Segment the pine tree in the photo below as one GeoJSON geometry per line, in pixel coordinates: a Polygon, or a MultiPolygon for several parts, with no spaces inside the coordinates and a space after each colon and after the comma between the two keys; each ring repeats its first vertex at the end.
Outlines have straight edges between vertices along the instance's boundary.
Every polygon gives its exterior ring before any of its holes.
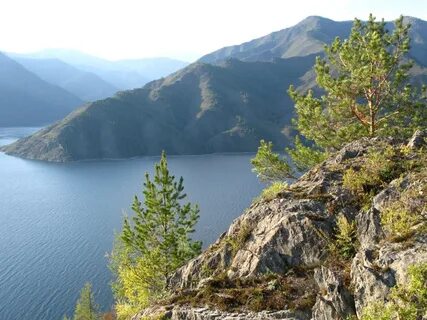
{"type": "Polygon", "coordinates": [[[155,174],[152,180],[147,172],[145,179],[143,192],[144,198],[143,204],[136,195],[132,205],[133,217],[124,219],[122,231],[116,242],[112,257],[112,268],[117,277],[114,286],[114,290],[117,302],[116,308],[119,315],[127,312],[131,313],[134,306],[141,307],[165,293],[168,276],[178,268],[201,252],[201,242],[192,240],[189,235],[194,232],[194,228],[199,218],[199,208],[189,203],[182,204],[186,196],[184,192],[183,177],[176,181],[174,176],[170,174],[168,167],[165,153],[163,151],[160,162],[155,166],[155,174]]]}
{"type": "MultiPolygon", "coordinates": [[[[331,152],[338,150],[345,144],[362,137],[389,136],[405,137],[413,133],[414,129],[427,127],[427,112],[425,92],[425,86],[421,89],[411,85],[408,72],[412,66],[412,62],[408,59],[407,54],[410,48],[409,24],[404,24],[402,17],[395,21],[393,32],[389,32],[384,21],[378,21],[371,15],[366,23],[355,19],[349,38],[343,41],[337,37],[330,46],[325,46],[325,56],[316,58],[315,68],[317,85],[324,94],[317,98],[312,90],[302,94],[291,85],[288,92],[295,103],[296,117],[293,121],[304,140],[304,145],[298,136],[293,147],[287,150],[299,170],[305,170],[320,162],[331,152]]],[[[258,162],[264,165],[272,159],[276,160],[278,155],[268,150],[258,162]]],[[[285,171],[275,176],[290,176],[292,167],[284,165],[285,159],[280,159],[283,163],[278,166],[285,171]]],[[[270,164],[272,172],[278,167],[277,161],[270,164]]],[[[255,171],[266,170],[255,165],[255,171]]]]}
{"type": "Polygon", "coordinates": [[[96,303],[92,291],[92,287],[90,283],[86,283],[82,289],[78,300],[75,309],[74,320],[96,320],[100,318],[99,315],[98,305],[96,303]]]}
{"type": "Polygon", "coordinates": [[[366,23],[355,19],[349,38],[343,41],[337,37],[330,46],[325,46],[325,58],[317,57],[315,65],[316,79],[318,86],[325,92],[320,98],[316,97],[311,89],[305,94],[301,94],[292,85],[288,91],[295,104],[297,116],[295,122],[300,134],[324,151],[333,151],[339,149],[346,143],[362,137],[386,136],[408,136],[417,128],[427,126],[426,107],[420,90],[411,85],[408,72],[412,66],[412,62],[406,57],[410,47],[409,24],[404,24],[402,17],[395,21],[393,33],[388,31],[384,20],[378,21],[371,15],[366,23]]]}

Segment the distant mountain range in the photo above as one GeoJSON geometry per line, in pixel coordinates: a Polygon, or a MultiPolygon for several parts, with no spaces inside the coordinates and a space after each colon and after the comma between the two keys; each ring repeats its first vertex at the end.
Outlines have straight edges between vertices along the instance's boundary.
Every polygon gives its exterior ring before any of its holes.
{"type": "Polygon", "coordinates": [[[149,81],[169,74],[185,66],[186,62],[165,58],[154,58],[135,60],[127,60],[112,62],[74,51],[60,50],[48,50],[33,54],[1,54],[0,59],[0,126],[37,126],[46,125],[63,118],[69,113],[86,102],[94,101],[113,96],[117,91],[141,87],[149,81]]]}
{"type": "MultiPolygon", "coordinates": [[[[337,36],[346,38],[353,22],[337,22],[319,17],[309,17],[295,26],[240,45],[224,48],[202,57],[199,61],[163,79],[149,83],[140,89],[123,92],[111,98],[94,102],[74,112],[61,121],[3,149],[7,153],[27,158],[54,161],[109,158],[123,158],[144,155],[157,155],[164,149],[170,154],[194,154],[220,152],[256,151],[260,139],[272,140],[279,148],[289,144],[293,135],[290,120],[293,116],[293,105],[286,93],[289,84],[296,84],[301,90],[315,86],[312,68],[316,55],[322,52],[324,43],[328,43],[337,36]]],[[[412,72],[417,82],[425,81],[427,77],[427,55],[421,54],[427,52],[427,22],[414,18],[406,18],[413,24],[412,33],[413,44],[410,55],[418,63],[412,72]]]]}
{"type": "Polygon", "coordinates": [[[28,58],[49,61],[43,63],[46,64],[53,59],[57,59],[82,71],[89,72],[96,75],[119,90],[127,90],[141,87],[148,82],[168,75],[188,65],[188,63],[183,61],[167,58],[151,58],[128,60],[111,61],[92,56],[75,50],[55,49],[48,49],[39,52],[28,54],[9,54],[13,58],[17,58],[18,62],[20,58],[28,58]]]}
{"type": "Polygon", "coordinates": [[[94,73],[81,70],[58,59],[42,59],[15,57],[14,60],[47,82],[55,84],[60,87],[77,96],[84,101],[93,101],[106,98],[114,95],[119,89],[110,84],[94,73]]]}
{"type": "Polygon", "coordinates": [[[78,106],[83,104],[82,100],[60,87],[49,83],[43,80],[16,62],[5,55],[0,53],[0,126],[39,126],[48,124],[64,117],[78,106]]]}

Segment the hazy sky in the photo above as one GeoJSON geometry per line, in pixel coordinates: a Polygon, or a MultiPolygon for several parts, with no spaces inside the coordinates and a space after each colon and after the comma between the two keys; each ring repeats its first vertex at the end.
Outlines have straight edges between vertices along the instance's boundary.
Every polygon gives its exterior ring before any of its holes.
{"type": "Polygon", "coordinates": [[[46,48],[65,48],[78,50],[109,59],[137,58],[159,56],[166,56],[188,60],[193,60],[204,54],[228,45],[237,44],[293,25],[309,15],[318,15],[337,20],[351,20],[355,17],[366,19],[371,11],[377,18],[394,19],[401,14],[414,16],[427,21],[427,0],[274,0],[151,0],[0,0],[0,50],[16,52],[31,52],[46,48]]]}

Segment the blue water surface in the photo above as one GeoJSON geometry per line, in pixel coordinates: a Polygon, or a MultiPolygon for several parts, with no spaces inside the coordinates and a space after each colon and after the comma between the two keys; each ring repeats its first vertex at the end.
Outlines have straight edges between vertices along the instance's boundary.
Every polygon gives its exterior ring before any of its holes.
{"type": "MultiPolygon", "coordinates": [[[[111,249],[115,231],[119,231],[124,213],[131,213],[129,207],[134,195],[140,194],[144,172],[152,172],[153,164],[159,161],[159,157],[144,157],[135,159],[76,162],[61,164],[19,159],[0,153],[0,320],[18,319],[23,320],[45,319],[60,320],[64,314],[71,315],[80,290],[86,281],[90,281],[93,285],[97,301],[103,310],[109,310],[113,302],[109,284],[111,277],[105,256],[111,249]]],[[[250,169],[250,158],[254,155],[244,154],[195,156],[168,156],[170,170],[177,176],[183,176],[185,188],[190,200],[200,205],[201,215],[195,238],[202,240],[206,245],[214,241],[245,208],[249,206],[253,197],[259,194],[262,187],[250,169]]],[[[37,128],[0,128],[0,145],[9,143],[32,132],[37,128]]]]}

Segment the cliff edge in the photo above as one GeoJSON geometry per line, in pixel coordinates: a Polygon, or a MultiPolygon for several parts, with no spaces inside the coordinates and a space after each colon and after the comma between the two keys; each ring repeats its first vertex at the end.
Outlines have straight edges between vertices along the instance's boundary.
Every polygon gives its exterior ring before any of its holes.
{"type": "Polygon", "coordinates": [[[363,139],[351,143],[272,197],[256,200],[230,227],[218,240],[199,256],[182,267],[170,278],[169,285],[173,295],[134,316],[133,320],[149,319],[200,320],[223,319],[280,319],[307,320],[360,318],[365,306],[387,300],[392,288],[408,282],[408,266],[427,263],[427,130],[417,131],[409,141],[390,138],[363,139]]]}

